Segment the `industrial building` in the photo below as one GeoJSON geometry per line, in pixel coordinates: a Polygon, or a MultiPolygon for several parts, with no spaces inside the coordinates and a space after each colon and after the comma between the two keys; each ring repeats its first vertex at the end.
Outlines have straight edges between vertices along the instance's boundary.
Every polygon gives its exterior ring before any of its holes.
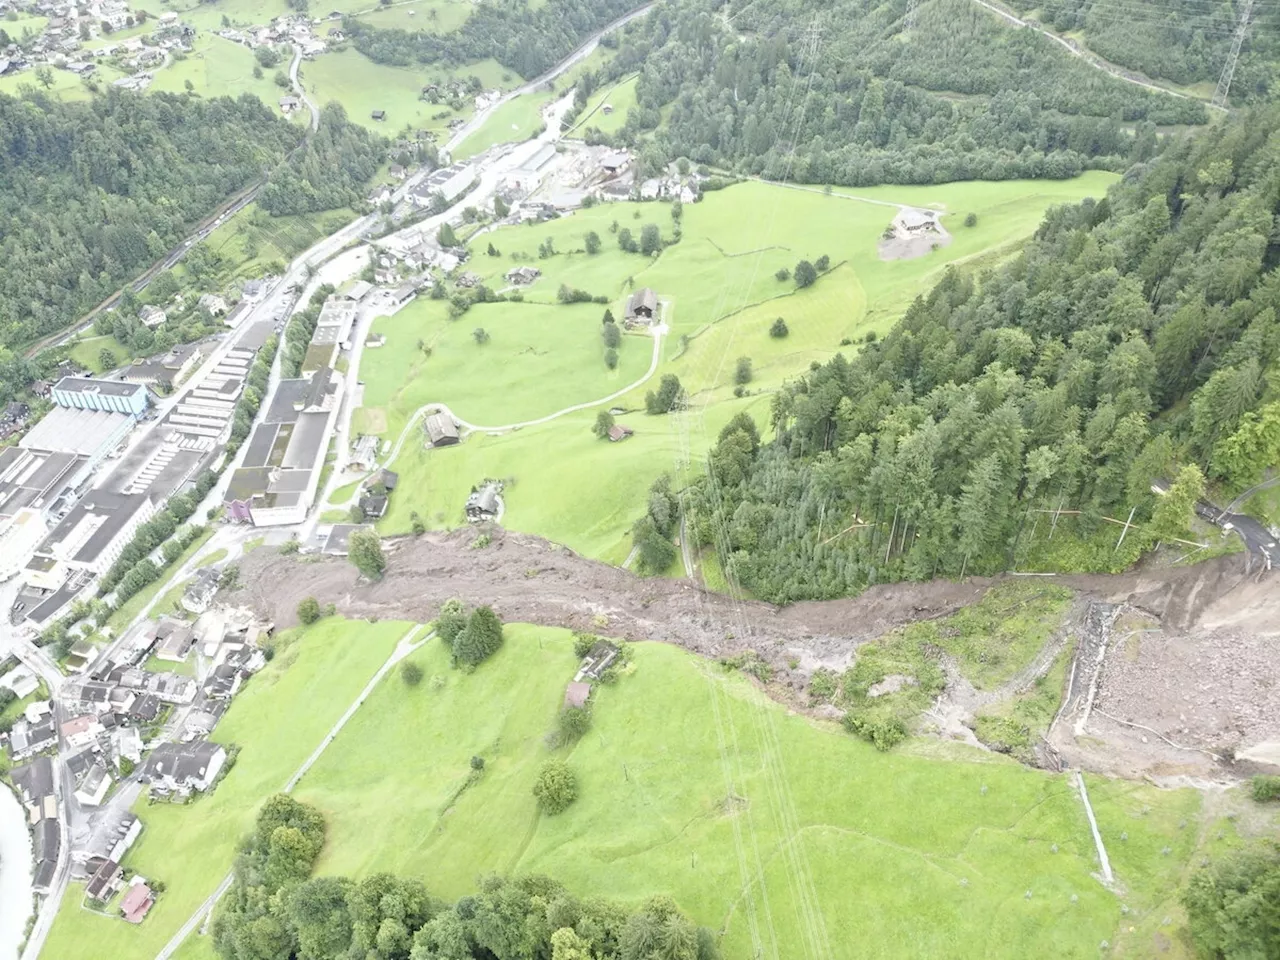
{"type": "Polygon", "coordinates": [[[76,377],[65,377],[52,388],[50,396],[54,402],[61,407],[107,411],[128,414],[138,418],[144,413],[148,404],[147,388],[141,384],[76,377]]]}
{"type": "Polygon", "coordinates": [[[224,496],[229,519],[261,526],[302,523],[313,504],[343,390],[343,378],[328,367],[322,367],[310,377],[280,382],[262,419],[250,436],[241,466],[232,476],[224,496]]]}
{"type": "Polygon", "coordinates": [[[435,171],[412,190],[409,196],[410,201],[417,206],[425,208],[431,206],[433,194],[440,193],[446,202],[451,203],[464,193],[475,179],[475,172],[468,163],[458,163],[435,171]]]}

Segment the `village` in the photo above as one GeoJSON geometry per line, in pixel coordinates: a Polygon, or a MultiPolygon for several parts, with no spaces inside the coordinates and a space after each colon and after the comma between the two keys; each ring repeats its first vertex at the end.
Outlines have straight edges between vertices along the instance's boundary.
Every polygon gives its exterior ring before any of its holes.
{"type": "Polygon", "coordinates": [[[234,762],[235,747],[208,739],[233,699],[267,660],[272,626],[247,610],[214,603],[222,571],[210,567],[199,571],[171,613],[140,623],[103,650],[78,644],[66,661],[68,676],[51,699],[46,685],[29,667],[9,656],[0,683],[12,700],[24,704],[4,736],[12,767],[9,773],[34,835],[34,891],[45,895],[53,889],[64,844],[69,854],[70,878],[85,883],[84,907],[140,924],[164,888],[164,878],[140,876],[120,866],[143,826],[130,809],[146,788],[149,802],[187,802],[211,790],[234,762]]]}

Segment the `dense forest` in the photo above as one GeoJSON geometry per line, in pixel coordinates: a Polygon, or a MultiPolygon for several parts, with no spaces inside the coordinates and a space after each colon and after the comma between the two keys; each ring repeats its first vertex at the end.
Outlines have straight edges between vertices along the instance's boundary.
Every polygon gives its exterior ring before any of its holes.
{"type": "Polygon", "coordinates": [[[974,277],[954,270],[910,307],[892,332],[851,359],[839,355],[774,396],[771,417],[775,439],[763,446],[748,420],[729,424],[710,455],[708,473],[687,494],[697,538],[718,547],[739,582],[775,602],[836,596],[885,580],[1000,571],[1044,541],[1050,511],[1076,510],[1058,531],[1056,563],[1077,568],[1122,565],[1157,540],[1185,535],[1189,509],[1208,478],[1233,491],[1247,486],[1280,457],[1280,270],[1280,236],[1275,227],[1280,201],[1280,108],[1259,108],[1200,134],[1174,140],[1158,161],[1135,166],[1104,200],[1051,210],[1026,251],[997,271],[974,277]],[[1132,511],[1140,529],[1116,551],[1117,529],[1102,518],[1132,511]],[[1177,480],[1176,496],[1157,498],[1149,487],[1160,476],[1177,480]]]}
{"type": "MultiPolygon", "coordinates": [[[[1048,27],[1061,32],[1080,32],[1088,48],[1115,64],[1179,84],[1215,83],[1223,69],[1244,4],[1229,0],[1027,0],[1010,0],[1008,6],[1022,13],[1032,12],[1048,27]]],[[[1239,104],[1267,100],[1276,87],[1280,48],[1280,8],[1267,4],[1254,3],[1251,23],[1233,81],[1232,99],[1239,104]]]]}
{"type": "Polygon", "coordinates": [[[114,91],[87,102],[61,102],[35,92],[16,98],[0,95],[0,282],[0,344],[19,344],[62,328],[152,263],[223,199],[251,183],[295,145],[301,133],[253,97],[207,99],[158,93],[143,97],[114,91]]]}
{"type": "Polygon", "coordinates": [[[641,148],[648,168],[678,156],[769,177],[851,185],[1071,176],[1090,166],[1121,170],[1135,159],[1147,159],[1157,147],[1155,125],[1205,123],[1204,104],[1148,91],[1094,69],[1035,31],[1014,28],[968,0],[932,0],[919,8],[914,28],[904,33],[901,6],[849,0],[818,8],[791,0],[754,0],[727,19],[717,0],[683,0],[663,6],[626,28],[617,56],[605,70],[605,82],[638,72],[637,101],[618,140],[641,148]]]}
{"type": "Polygon", "coordinates": [[[272,171],[257,200],[259,206],[273,216],[279,216],[342,208],[363,200],[366,187],[385,156],[385,141],[349,120],[341,104],[331,102],[323,107],[318,129],[308,142],[272,171]]]}
{"type": "Polygon", "coordinates": [[[267,799],[236,860],[234,883],[220,904],[212,927],[216,953],[224,960],[468,960],[525,960],[533,957],[560,960],[715,960],[719,955],[711,933],[690,923],[668,897],[656,896],[634,910],[600,898],[579,899],[547,877],[485,878],[477,893],[450,904],[430,894],[421,880],[376,873],[357,881],[335,876],[310,877],[324,841],[324,820],[318,811],[281,794],[267,799]]]}
{"type": "Polygon", "coordinates": [[[551,0],[534,8],[527,0],[502,0],[496,3],[476,4],[469,18],[458,31],[444,35],[421,31],[412,32],[399,29],[379,29],[358,18],[347,18],[342,27],[358,51],[376,62],[400,66],[439,64],[457,66],[491,58],[524,78],[533,79],[548,71],[575,50],[588,36],[640,5],[639,0],[551,0]]]}

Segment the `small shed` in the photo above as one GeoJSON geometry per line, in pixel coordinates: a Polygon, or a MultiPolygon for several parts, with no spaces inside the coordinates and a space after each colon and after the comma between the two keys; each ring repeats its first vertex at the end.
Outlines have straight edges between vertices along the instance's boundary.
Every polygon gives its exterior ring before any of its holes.
{"type": "Polygon", "coordinates": [[[591,694],[591,685],[585,682],[573,681],[568,684],[564,697],[563,705],[564,709],[585,707],[591,694]]]}
{"type": "Polygon", "coordinates": [[[376,121],[381,122],[386,119],[386,112],[380,109],[371,110],[371,118],[376,121]]]}
{"type": "Polygon", "coordinates": [[[631,428],[620,424],[616,424],[608,430],[608,438],[610,442],[619,442],[633,436],[634,432],[631,428]]]}

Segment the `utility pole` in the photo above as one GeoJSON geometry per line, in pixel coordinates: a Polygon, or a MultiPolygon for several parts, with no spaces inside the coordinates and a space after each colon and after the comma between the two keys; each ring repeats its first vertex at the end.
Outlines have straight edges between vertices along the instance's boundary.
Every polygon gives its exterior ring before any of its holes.
{"type": "Polygon", "coordinates": [[[1254,0],[1246,0],[1233,39],[1231,47],[1212,99],[1212,106],[1227,110],[1229,93],[1241,48],[1249,26],[1254,0]]]}

